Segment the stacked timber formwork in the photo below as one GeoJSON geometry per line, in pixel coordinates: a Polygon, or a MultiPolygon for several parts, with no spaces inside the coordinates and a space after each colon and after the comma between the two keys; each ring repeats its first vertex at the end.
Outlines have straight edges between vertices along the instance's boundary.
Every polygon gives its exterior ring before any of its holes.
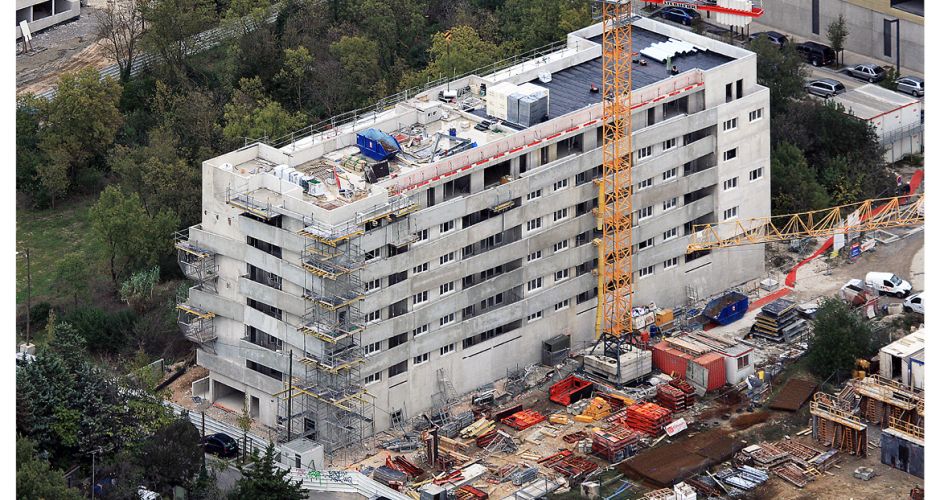
{"type": "Polygon", "coordinates": [[[832,396],[824,393],[816,393],[810,407],[812,418],[812,435],[815,440],[829,447],[863,457],[867,456],[868,444],[867,425],[847,409],[839,407],[832,396]]]}

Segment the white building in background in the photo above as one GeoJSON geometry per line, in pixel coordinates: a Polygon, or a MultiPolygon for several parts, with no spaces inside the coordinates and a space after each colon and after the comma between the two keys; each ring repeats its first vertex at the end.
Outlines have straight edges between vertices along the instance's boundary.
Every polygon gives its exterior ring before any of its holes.
{"type": "MultiPolygon", "coordinates": [[[[179,243],[188,274],[200,280],[182,307],[187,336],[199,342],[197,361],[210,372],[198,385],[215,402],[239,411],[244,403],[261,422],[286,431],[286,382],[293,373],[292,430],[324,443],[328,455],[370,433],[415,416],[443,400],[506,376],[507,370],[539,361],[543,341],[560,334],[570,335],[572,347],[587,346],[594,338],[598,222],[594,215],[601,164],[601,95],[591,89],[601,86],[601,26],[597,24],[570,34],[556,51],[491,74],[474,75],[441,85],[378,111],[278,147],[257,143],[203,162],[203,217],[179,243]],[[357,147],[357,138],[395,142],[369,128],[390,134],[402,150],[386,163],[365,158],[357,147]],[[506,115],[522,125],[487,117],[487,109],[502,116],[504,106],[483,94],[504,81],[519,87],[507,96],[506,115]]],[[[751,52],[648,19],[634,22],[634,50],[643,51],[670,38],[691,43],[689,53],[668,52],[680,72],[672,74],[663,63],[645,55],[633,64],[633,113],[636,303],[654,302],[664,307],[685,304],[690,296],[702,298],[763,275],[763,245],[685,255],[693,224],[770,215],[769,91],[756,83],[756,56],[751,52]]]]}

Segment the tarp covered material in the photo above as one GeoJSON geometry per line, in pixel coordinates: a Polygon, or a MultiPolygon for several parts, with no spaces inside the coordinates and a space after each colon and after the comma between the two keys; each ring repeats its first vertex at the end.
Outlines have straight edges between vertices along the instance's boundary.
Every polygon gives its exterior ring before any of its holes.
{"type": "Polygon", "coordinates": [[[395,154],[401,150],[400,145],[396,139],[390,135],[377,129],[371,128],[357,134],[357,145],[363,155],[378,161],[384,160],[395,154]]]}

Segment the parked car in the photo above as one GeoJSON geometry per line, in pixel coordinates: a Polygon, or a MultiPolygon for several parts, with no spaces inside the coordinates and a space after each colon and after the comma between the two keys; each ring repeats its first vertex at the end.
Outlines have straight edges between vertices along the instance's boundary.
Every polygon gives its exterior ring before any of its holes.
{"type": "Polygon", "coordinates": [[[700,14],[694,10],[677,7],[667,7],[662,9],[661,15],[664,19],[683,24],[690,27],[696,18],[700,18],[700,14]]]}
{"type": "Polygon", "coordinates": [[[825,78],[823,79],[818,79],[807,82],[804,86],[805,90],[810,93],[825,98],[844,93],[846,90],[845,86],[839,81],[832,79],[825,78]]]}
{"type": "Polygon", "coordinates": [[[920,97],[924,95],[924,81],[922,78],[914,76],[905,76],[896,80],[897,88],[898,91],[910,94],[915,97],[920,97]]]}
{"type": "Polygon", "coordinates": [[[883,80],[887,75],[883,67],[870,63],[863,63],[847,69],[848,74],[857,78],[873,83],[883,80]]]}
{"type": "Polygon", "coordinates": [[[204,437],[201,441],[204,447],[205,452],[211,454],[224,458],[234,457],[237,456],[239,449],[237,441],[233,438],[223,433],[216,433],[204,437]]]}
{"type": "Polygon", "coordinates": [[[866,274],[865,285],[878,291],[880,295],[892,295],[898,298],[903,298],[910,294],[912,288],[911,284],[892,273],[882,272],[870,272],[866,274]]]}
{"type": "Polygon", "coordinates": [[[789,41],[786,35],[773,31],[769,31],[765,32],[760,32],[754,33],[750,35],[749,40],[752,42],[758,38],[762,37],[766,37],[771,43],[775,45],[779,48],[783,48],[789,41]]]}
{"type": "Polygon", "coordinates": [[[835,62],[835,53],[831,47],[816,42],[808,41],[796,45],[795,49],[803,56],[804,60],[814,66],[825,66],[835,62]]]}
{"type": "Polygon", "coordinates": [[[921,293],[914,294],[907,298],[904,303],[904,310],[910,312],[914,312],[918,313],[922,315],[925,314],[924,303],[924,292],[919,292],[921,293]]]}

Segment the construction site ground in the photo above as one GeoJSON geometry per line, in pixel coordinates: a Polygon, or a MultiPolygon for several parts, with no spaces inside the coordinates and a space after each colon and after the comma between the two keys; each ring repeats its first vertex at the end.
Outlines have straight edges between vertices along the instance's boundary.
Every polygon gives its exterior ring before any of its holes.
{"type": "Polygon", "coordinates": [[[87,5],[82,7],[80,17],[75,20],[51,27],[34,35],[31,52],[22,52],[22,44],[17,41],[16,52],[16,81],[17,95],[28,93],[39,93],[54,87],[58,79],[63,73],[77,71],[89,66],[100,69],[113,64],[113,60],[105,48],[98,40],[98,24],[96,14],[107,5],[107,0],[88,0],[87,5]]]}

